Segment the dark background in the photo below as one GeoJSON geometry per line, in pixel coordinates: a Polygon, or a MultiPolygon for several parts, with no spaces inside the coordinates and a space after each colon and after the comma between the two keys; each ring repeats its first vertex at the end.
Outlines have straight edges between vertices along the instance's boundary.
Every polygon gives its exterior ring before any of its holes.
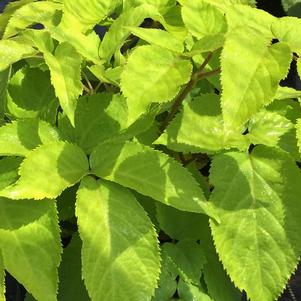
{"type": "MultiPolygon", "coordinates": [[[[6,277],[6,295],[7,301],[24,301],[25,290],[14,278],[7,274],[6,277]]],[[[258,8],[263,9],[276,16],[279,17],[285,16],[286,14],[281,5],[281,0],[257,0],[258,8]]],[[[292,87],[296,89],[301,90],[301,82],[299,77],[297,73],[296,66],[295,62],[292,62],[291,68],[288,77],[280,84],[292,87]]],[[[290,281],[290,286],[297,300],[297,301],[301,301],[301,267],[300,265],[297,271],[290,281]]],[[[287,289],[279,300],[280,301],[295,301],[290,293],[288,289],[287,289]]],[[[95,30],[100,37],[104,36],[105,31],[104,27],[96,26],[95,30]]],[[[16,0],[0,0],[0,13],[2,12],[6,4],[16,0]]],[[[293,9],[289,14],[294,14],[293,9]]],[[[244,296],[242,300],[247,300],[244,296]]]]}

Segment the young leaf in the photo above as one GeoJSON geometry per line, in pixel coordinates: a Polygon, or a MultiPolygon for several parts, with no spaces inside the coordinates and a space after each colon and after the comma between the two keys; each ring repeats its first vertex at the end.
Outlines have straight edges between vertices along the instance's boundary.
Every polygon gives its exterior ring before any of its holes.
{"type": "Polygon", "coordinates": [[[66,42],[58,45],[55,51],[54,55],[49,52],[45,52],[44,55],[45,60],[50,70],[52,83],[55,89],[56,94],[64,111],[68,117],[72,125],[74,125],[74,113],[76,105],[76,101],[78,97],[82,92],[81,73],[81,57],[71,45],[66,42]]]}
{"type": "Polygon", "coordinates": [[[121,186],[104,181],[97,181],[90,177],[85,177],[82,182],[77,195],[76,212],[80,236],[83,242],[82,254],[83,276],[88,292],[92,300],[99,301],[134,301],[149,300],[153,294],[156,286],[160,268],[160,262],[158,244],[154,228],[145,212],[131,193],[121,186]]]}
{"type": "Polygon", "coordinates": [[[48,301],[56,300],[57,286],[58,281],[57,268],[60,262],[61,249],[59,228],[58,225],[57,213],[54,201],[45,200],[38,202],[30,200],[17,201],[0,198],[0,210],[1,214],[0,225],[0,251],[3,255],[4,268],[15,278],[38,300],[43,300],[48,301]]]}
{"type": "Polygon", "coordinates": [[[151,103],[156,102],[167,102],[176,96],[179,91],[181,86],[189,81],[191,75],[192,69],[191,63],[187,60],[181,59],[168,50],[152,45],[148,45],[146,46],[142,46],[134,50],[129,58],[127,63],[121,76],[121,89],[123,93],[127,98],[127,102],[129,111],[129,124],[133,123],[139,116],[143,114],[151,103]]]}
{"type": "Polygon", "coordinates": [[[171,34],[166,31],[159,29],[153,29],[151,28],[149,29],[137,27],[129,27],[130,31],[136,36],[152,45],[156,45],[174,52],[181,53],[184,51],[184,47],[183,43],[182,43],[171,34]]]}
{"type": "Polygon", "coordinates": [[[38,119],[25,119],[12,122],[0,127],[0,154],[6,156],[26,156],[29,152],[31,150],[37,147],[38,145],[50,143],[59,139],[59,135],[57,131],[47,123],[43,121],[39,121],[38,119]]]}
{"type": "Polygon", "coordinates": [[[222,85],[223,89],[222,98],[222,107],[224,120],[226,129],[239,129],[249,118],[263,107],[271,102],[276,94],[280,80],[286,76],[291,60],[291,50],[286,44],[278,43],[268,46],[269,40],[250,29],[237,28],[228,34],[222,54],[221,62],[222,70],[222,85]]]}
{"type": "Polygon", "coordinates": [[[62,261],[59,268],[59,277],[60,281],[59,283],[58,300],[71,301],[77,300],[84,301],[90,301],[88,294],[81,276],[81,253],[82,243],[78,234],[74,234],[70,243],[64,250],[62,257],[62,261]]]}
{"type": "Polygon", "coordinates": [[[147,195],[155,200],[184,211],[188,211],[207,214],[214,217],[214,213],[211,209],[210,205],[206,200],[201,189],[190,173],[178,163],[166,155],[149,147],[133,142],[126,142],[122,143],[114,143],[101,144],[91,153],[90,162],[92,171],[98,176],[105,179],[113,181],[127,187],[131,188],[144,195],[147,195]]]}
{"type": "Polygon", "coordinates": [[[301,196],[301,189],[299,183],[301,179],[300,171],[288,155],[275,149],[263,147],[256,147],[251,154],[233,152],[220,155],[214,158],[210,176],[211,182],[215,187],[211,198],[220,215],[221,224],[210,222],[215,245],[220,258],[224,266],[237,287],[246,291],[249,298],[253,301],[271,301],[276,299],[283,290],[291,274],[294,270],[299,260],[301,245],[301,239],[294,230],[301,225],[300,215],[301,211],[299,200],[301,196]]]}
{"type": "Polygon", "coordinates": [[[0,64],[0,71],[2,71],[6,69],[11,65],[16,62],[24,58],[34,56],[37,52],[33,47],[25,43],[20,42],[13,40],[0,40],[0,55],[1,59],[0,64]]]}
{"type": "Polygon", "coordinates": [[[273,147],[278,145],[279,138],[293,128],[293,124],[289,120],[282,116],[278,114],[273,112],[269,112],[264,109],[253,116],[248,126],[249,131],[248,136],[253,144],[262,144],[273,147]]]}
{"type": "Polygon", "coordinates": [[[40,146],[31,152],[22,163],[19,170],[20,179],[15,184],[8,187],[0,192],[0,195],[14,199],[31,199],[56,198],[65,189],[75,184],[87,173],[89,168],[87,159],[83,151],[77,146],[66,142],[59,141],[40,146]]]}

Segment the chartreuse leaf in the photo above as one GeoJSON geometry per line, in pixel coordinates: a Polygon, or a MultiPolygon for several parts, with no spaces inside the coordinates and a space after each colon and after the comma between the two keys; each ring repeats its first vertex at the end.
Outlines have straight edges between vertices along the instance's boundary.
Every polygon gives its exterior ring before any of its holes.
{"type": "Polygon", "coordinates": [[[31,200],[26,200],[18,201],[0,198],[1,219],[0,224],[0,251],[3,255],[4,268],[26,288],[37,300],[50,301],[56,300],[58,277],[57,268],[60,262],[61,246],[56,207],[54,202],[49,200],[45,200],[38,202],[31,200]]]}
{"type": "Polygon", "coordinates": [[[248,141],[245,136],[240,135],[240,133],[232,133],[231,137],[232,141],[227,141],[230,137],[225,137],[223,120],[220,107],[220,98],[215,94],[205,94],[196,98],[191,102],[185,102],[183,105],[183,109],[168,126],[165,132],[156,140],[155,144],[164,144],[169,148],[178,151],[197,153],[200,152],[215,152],[232,146],[244,149],[248,147],[248,141]]]}
{"type": "Polygon", "coordinates": [[[56,198],[62,191],[78,182],[88,171],[88,161],[83,151],[77,146],[66,142],[59,141],[40,146],[31,152],[30,152],[21,165],[19,171],[20,178],[15,184],[8,187],[0,192],[0,195],[14,199],[30,198],[35,199],[52,198],[56,198]]]}
{"type": "Polygon", "coordinates": [[[77,194],[76,211],[80,236],[83,242],[82,253],[83,276],[90,298],[96,301],[134,301],[149,300],[154,292],[160,272],[160,260],[158,244],[153,226],[146,213],[129,191],[119,185],[101,180],[97,181],[90,177],[85,177],[82,182],[77,194]]]}
{"type": "Polygon", "coordinates": [[[270,112],[274,112],[284,117],[289,120],[293,123],[296,123],[297,119],[301,116],[301,107],[299,103],[293,99],[285,99],[285,101],[276,99],[270,105],[265,108],[270,112]]]}
{"type": "Polygon", "coordinates": [[[50,143],[59,139],[59,135],[55,129],[47,123],[43,121],[36,119],[25,119],[12,122],[0,127],[0,154],[6,156],[26,156],[29,152],[31,150],[37,147],[38,145],[50,143]]]}
{"type": "Polygon", "coordinates": [[[248,126],[249,131],[248,136],[253,144],[262,144],[273,147],[277,145],[279,138],[293,128],[293,124],[286,118],[274,112],[270,112],[263,110],[253,116],[248,126]]]}
{"type": "Polygon", "coordinates": [[[300,32],[301,28],[301,21],[299,18],[291,17],[282,17],[284,18],[279,18],[277,19],[272,23],[271,30],[274,35],[279,41],[287,43],[290,47],[292,51],[297,53],[300,54],[301,50],[301,39],[299,35],[296,33],[300,32]]]}
{"type": "Polygon", "coordinates": [[[16,10],[26,4],[35,1],[33,0],[18,0],[20,1],[15,1],[7,3],[6,7],[5,5],[4,11],[0,14],[0,35],[2,39],[2,35],[4,32],[8,22],[11,17],[16,10]]]}
{"type": "Polygon", "coordinates": [[[68,117],[71,123],[74,124],[74,113],[76,105],[76,101],[78,97],[82,92],[83,87],[81,81],[81,57],[74,48],[73,46],[66,42],[65,42],[58,45],[55,51],[54,55],[49,52],[44,52],[44,57],[47,64],[50,70],[51,77],[51,81],[55,89],[56,94],[63,109],[65,113],[68,117]]]}
{"type": "Polygon", "coordinates": [[[208,217],[203,217],[204,221],[204,226],[201,228],[199,228],[199,238],[200,244],[205,255],[206,261],[203,268],[203,277],[207,288],[207,292],[214,301],[241,301],[241,292],[236,288],[224,269],[219,259],[214,245],[209,226],[209,222],[208,217]]]}
{"type": "Polygon", "coordinates": [[[70,17],[76,19],[80,20],[82,29],[80,30],[85,31],[89,29],[111,14],[115,7],[123,1],[117,0],[84,0],[80,1],[66,0],[63,1],[64,8],[63,10],[64,14],[63,18],[69,19],[70,17]]]}
{"type": "Polygon", "coordinates": [[[291,50],[286,44],[278,43],[269,46],[270,41],[253,30],[245,28],[238,28],[228,34],[222,54],[221,61],[222,74],[221,79],[223,91],[222,96],[222,107],[224,120],[226,129],[239,129],[249,118],[263,107],[271,102],[276,94],[280,80],[286,76],[291,60],[291,50]]]}
{"type": "Polygon", "coordinates": [[[271,301],[276,299],[282,291],[295,268],[299,260],[301,245],[301,239],[294,230],[300,226],[301,222],[300,218],[301,208],[299,201],[301,194],[300,182],[301,178],[300,172],[294,161],[286,154],[275,149],[260,146],[253,149],[252,153],[228,153],[219,155],[214,158],[210,176],[211,183],[215,186],[211,199],[219,213],[221,224],[210,222],[215,245],[220,258],[224,266],[237,287],[246,291],[249,298],[253,301],[271,301]]]}
{"type": "Polygon", "coordinates": [[[131,32],[129,28],[130,26],[134,27],[138,27],[142,23],[145,18],[154,17],[159,15],[158,10],[153,6],[148,4],[144,4],[125,11],[113,22],[101,43],[99,50],[99,55],[102,59],[109,62],[112,56],[123,44],[129,36],[130,36],[131,32]]]}
{"type": "Polygon", "coordinates": [[[17,117],[32,118],[43,116],[53,104],[57,102],[54,91],[49,78],[49,72],[44,72],[37,68],[29,68],[25,67],[17,71],[11,79],[8,86],[8,91],[9,95],[7,102],[8,111],[13,115],[17,117]]]}
{"type": "Polygon", "coordinates": [[[182,240],[176,244],[168,243],[164,243],[164,249],[166,253],[169,258],[174,264],[180,276],[185,282],[194,284],[199,286],[200,278],[202,273],[202,269],[206,260],[202,249],[199,244],[193,241],[189,240],[182,240]]]}
{"type": "Polygon", "coordinates": [[[116,94],[102,93],[100,94],[95,94],[91,96],[84,96],[79,99],[75,115],[75,126],[76,140],[79,146],[81,146],[87,153],[91,153],[92,149],[99,143],[104,141],[118,134],[121,130],[125,129],[127,122],[127,109],[126,102],[123,96],[116,94]]]}
{"type": "Polygon", "coordinates": [[[60,279],[58,295],[58,300],[71,301],[77,300],[84,301],[90,301],[88,294],[81,276],[81,251],[82,243],[78,234],[74,234],[70,243],[64,250],[62,257],[62,261],[59,268],[59,279],[60,279]]]}
{"type": "Polygon", "coordinates": [[[176,38],[171,34],[166,31],[159,29],[153,29],[151,28],[149,29],[137,27],[129,27],[130,31],[136,36],[143,40],[144,40],[150,44],[156,45],[169,50],[172,51],[180,53],[184,51],[184,47],[183,43],[176,38]]]}
{"type": "Polygon", "coordinates": [[[277,90],[277,92],[275,96],[275,99],[280,100],[286,99],[295,98],[301,97],[301,92],[300,90],[296,90],[290,87],[285,87],[279,86],[277,90]]]}
{"type": "Polygon", "coordinates": [[[261,9],[255,9],[246,5],[235,4],[234,2],[243,2],[239,0],[231,0],[233,5],[227,6],[226,12],[226,16],[228,28],[229,32],[234,30],[239,27],[244,28],[248,30],[252,29],[256,31],[260,35],[270,40],[274,37],[271,31],[271,27],[273,23],[277,18],[265,11],[261,9]]]}
{"type": "Polygon", "coordinates": [[[58,26],[51,27],[49,31],[50,31],[52,37],[62,43],[67,42],[73,46],[76,50],[81,55],[88,60],[96,64],[102,64],[98,54],[98,50],[100,42],[98,35],[93,31],[89,31],[86,33],[81,32],[80,25],[80,20],[63,18],[58,26]]]}
{"type": "Polygon", "coordinates": [[[174,0],[123,0],[123,9],[126,10],[132,7],[136,7],[144,4],[148,4],[153,6],[157,8],[161,13],[165,13],[174,7],[176,1],[174,0]]]}
{"type": "Polygon", "coordinates": [[[139,116],[143,114],[151,103],[156,102],[167,102],[176,96],[179,91],[181,86],[189,81],[192,70],[192,66],[189,60],[183,60],[168,50],[152,45],[148,45],[146,46],[142,46],[134,50],[129,58],[127,63],[121,76],[121,89],[123,93],[127,98],[127,102],[129,111],[128,120],[130,124],[136,120],[139,116]]]}
{"type": "Polygon", "coordinates": [[[0,55],[1,59],[0,64],[0,71],[2,71],[6,69],[11,65],[16,62],[24,58],[33,56],[38,52],[30,45],[26,44],[26,43],[14,40],[1,40],[0,43],[0,55]]]}
{"type": "Polygon", "coordinates": [[[201,213],[205,213],[211,216],[216,216],[212,210],[209,203],[207,203],[202,191],[198,184],[187,170],[167,155],[153,149],[134,142],[125,142],[112,144],[114,143],[100,144],[92,153],[90,159],[91,169],[97,176],[120,184],[133,189],[142,194],[150,197],[157,201],[176,208],[180,210],[201,213]]]}
{"type": "Polygon", "coordinates": [[[14,12],[7,25],[3,37],[5,39],[15,35],[16,34],[27,27],[33,24],[38,23],[42,24],[46,27],[51,27],[53,26],[52,22],[57,11],[61,10],[61,4],[53,2],[47,1],[40,1],[26,4],[21,7],[14,12]]]}
{"type": "Polygon", "coordinates": [[[213,50],[222,46],[223,42],[223,37],[227,30],[227,26],[226,19],[223,13],[208,1],[202,0],[201,1],[197,0],[183,0],[179,2],[183,5],[182,10],[182,17],[184,22],[190,33],[198,39],[200,45],[210,43],[210,48],[213,48],[213,50]]]}
{"type": "Polygon", "coordinates": [[[0,189],[2,189],[16,181],[18,177],[18,169],[22,161],[22,158],[18,157],[5,157],[0,160],[0,189]]]}
{"type": "Polygon", "coordinates": [[[0,301],[5,301],[5,273],[3,260],[2,256],[2,252],[0,250],[0,301]]]}

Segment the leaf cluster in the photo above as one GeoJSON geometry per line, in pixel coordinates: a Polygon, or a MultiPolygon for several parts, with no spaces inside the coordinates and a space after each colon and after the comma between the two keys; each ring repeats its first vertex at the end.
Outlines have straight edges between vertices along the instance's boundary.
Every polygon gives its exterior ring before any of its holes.
{"type": "Polygon", "coordinates": [[[5,272],[12,274],[27,290],[26,300],[51,301],[59,300],[98,301],[239,301],[243,290],[251,301],[274,301],[282,293],[299,260],[301,253],[301,238],[298,232],[301,226],[301,175],[298,165],[301,161],[301,122],[300,91],[280,86],[280,82],[286,77],[292,60],[297,61],[298,72],[301,76],[301,20],[294,17],[276,18],[256,7],[254,1],[242,0],[42,0],[20,0],[8,4],[0,17],[0,300],[5,301],[5,272]],[[100,29],[106,34],[99,36],[96,29],[100,29]]]}

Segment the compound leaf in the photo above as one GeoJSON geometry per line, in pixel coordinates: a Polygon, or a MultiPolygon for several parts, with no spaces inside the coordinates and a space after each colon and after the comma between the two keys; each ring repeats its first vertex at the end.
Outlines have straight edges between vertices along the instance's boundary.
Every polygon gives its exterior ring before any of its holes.
{"type": "Polygon", "coordinates": [[[155,289],[160,269],[160,260],[158,244],[154,228],[146,213],[129,191],[116,184],[101,180],[97,181],[90,177],[85,177],[82,182],[77,194],[76,211],[80,236],[83,242],[82,254],[83,276],[87,289],[92,300],[99,301],[134,301],[149,300],[155,289]]]}
{"type": "Polygon", "coordinates": [[[91,170],[98,176],[118,183],[122,185],[133,189],[158,201],[181,210],[207,214],[214,216],[209,203],[207,203],[202,191],[197,182],[187,170],[167,155],[153,149],[134,142],[114,143],[100,144],[92,153],[90,158],[91,170]]]}
{"type": "Polygon", "coordinates": [[[154,45],[148,45],[146,46],[142,46],[134,50],[129,58],[127,63],[121,76],[121,90],[126,97],[129,111],[128,119],[130,124],[136,120],[139,116],[143,114],[151,103],[156,102],[167,102],[176,96],[179,91],[181,86],[189,81],[192,70],[192,64],[187,60],[183,60],[168,50],[154,45]]]}
{"type": "Polygon", "coordinates": [[[31,151],[21,165],[19,171],[20,178],[16,183],[8,187],[0,192],[0,195],[14,199],[30,198],[34,199],[55,198],[60,195],[62,191],[78,182],[88,171],[89,168],[87,159],[84,153],[78,146],[66,142],[58,141],[46,145],[42,145],[31,151]]]}
{"type": "Polygon", "coordinates": [[[45,200],[38,202],[31,200],[26,200],[18,201],[0,198],[1,219],[0,224],[0,254],[3,253],[3,261],[5,269],[25,287],[37,300],[50,301],[56,300],[58,277],[57,268],[60,262],[61,246],[56,207],[54,202],[49,200],[45,200]]]}
{"type": "Polygon", "coordinates": [[[26,156],[29,152],[31,150],[35,148],[41,144],[46,144],[55,141],[59,140],[59,135],[55,129],[47,123],[43,121],[36,119],[26,119],[22,120],[18,120],[0,127],[0,154],[6,156],[26,156]]]}
{"type": "Polygon", "coordinates": [[[211,199],[220,214],[220,224],[210,222],[215,245],[220,258],[224,266],[237,287],[246,291],[249,298],[253,301],[271,301],[276,299],[283,290],[291,274],[294,270],[299,260],[301,245],[301,239],[294,230],[300,226],[301,222],[300,218],[301,208],[299,200],[301,196],[301,189],[299,184],[301,180],[300,172],[294,161],[285,152],[261,146],[255,148],[250,155],[246,153],[228,153],[219,155],[214,158],[210,176],[211,182],[215,186],[211,199]]]}

